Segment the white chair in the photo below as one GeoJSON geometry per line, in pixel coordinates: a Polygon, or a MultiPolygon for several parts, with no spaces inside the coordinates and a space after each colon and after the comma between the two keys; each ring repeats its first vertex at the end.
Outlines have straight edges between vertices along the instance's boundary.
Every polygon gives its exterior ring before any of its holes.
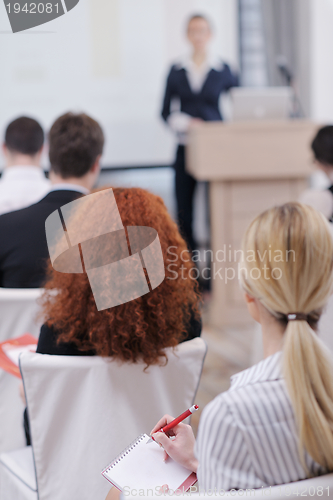
{"type": "Polygon", "coordinates": [[[0,288],[0,315],[1,319],[0,328],[0,342],[23,335],[25,333],[29,333],[37,338],[39,334],[40,322],[36,320],[36,315],[38,312],[38,304],[37,302],[43,292],[43,289],[10,289],[0,288]]]}
{"type": "Polygon", "coordinates": [[[163,414],[178,415],[193,404],[200,378],[207,346],[201,337],[178,345],[175,350],[167,349],[168,362],[165,366],[151,365],[146,371],[143,363],[133,364],[97,357],[50,356],[32,353],[21,354],[20,364],[23,377],[29,414],[32,446],[21,451],[3,454],[0,458],[0,470],[1,500],[25,500],[36,499],[43,500],[104,499],[111,485],[101,476],[102,469],[135,438],[143,432],[148,433],[163,414]],[[32,473],[34,464],[36,474],[32,473]]]}
{"type": "MultiPolygon", "coordinates": [[[[39,310],[38,301],[44,289],[8,289],[0,288],[0,343],[20,336],[26,333],[30,333],[37,338],[39,334],[41,323],[36,317],[39,310]]],[[[20,380],[0,369],[0,452],[13,450],[24,446],[25,442],[23,427],[23,415],[24,407],[19,395],[19,386],[20,380]]]]}

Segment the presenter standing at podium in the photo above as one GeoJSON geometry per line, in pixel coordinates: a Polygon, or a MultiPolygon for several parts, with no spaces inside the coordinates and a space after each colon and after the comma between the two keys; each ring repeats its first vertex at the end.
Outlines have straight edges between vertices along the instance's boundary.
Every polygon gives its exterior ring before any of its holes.
{"type": "Polygon", "coordinates": [[[223,118],[219,108],[219,100],[221,93],[227,91],[232,87],[238,85],[238,78],[220,58],[211,56],[209,49],[209,43],[212,36],[212,32],[210,24],[206,17],[202,15],[192,15],[188,22],[187,29],[187,37],[192,49],[191,53],[180,61],[172,66],[168,76],[163,104],[162,117],[177,135],[178,145],[174,166],[175,170],[175,190],[177,205],[177,214],[179,227],[191,250],[196,248],[192,230],[193,210],[193,200],[196,184],[196,180],[185,171],[185,149],[188,129],[200,121],[221,121],[223,118]]]}

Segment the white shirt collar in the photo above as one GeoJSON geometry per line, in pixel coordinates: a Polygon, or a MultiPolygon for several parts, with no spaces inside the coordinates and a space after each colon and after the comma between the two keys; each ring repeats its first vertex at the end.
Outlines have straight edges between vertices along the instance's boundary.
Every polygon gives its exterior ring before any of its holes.
{"type": "Polygon", "coordinates": [[[255,365],[250,368],[239,373],[231,377],[231,390],[248,385],[271,380],[277,380],[282,378],[282,352],[280,351],[267,358],[255,365]]]}
{"type": "Polygon", "coordinates": [[[20,179],[25,178],[41,179],[45,179],[44,173],[41,167],[37,166],[29,165],[17,165],[5,168],[4,169],[1,178],[3,180],[14,180],[19,177],[20,179]]]}
{"type": "Polygon", "coordinates": [[[50,192],[55,191],[61,190],[65,190],[76,191],[81,193],[85,195],[87,195],[91,192],[88,189],[83,187],[79,185],[67,183],[56,183],[58,184],[53,184],[51,187],[50,192]]]}
{"type": "MultiPolygon", "coordinates": [[[[224,64],[221,58],[215,54],[209,52],[207,58],[203,66],[207,71],[214,69],[217,71],[222,71],[224,64]]],[[[195,66],[192,59],[192,55],[188,53],[187,55],[183,56],[180,60],[176,65],[178,69],[184,69],[188,71],[193,69],[195,66]]]]}

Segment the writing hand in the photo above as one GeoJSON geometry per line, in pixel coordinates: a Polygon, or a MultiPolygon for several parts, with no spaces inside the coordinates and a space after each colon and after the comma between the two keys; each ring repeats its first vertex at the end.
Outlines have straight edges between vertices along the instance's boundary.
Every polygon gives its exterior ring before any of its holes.
{"type": "Polygon", "coordinates": [[[151,432],[156,442],[164,448],[164,461],[169,456],[178,463],[193,472],[196,472],[198,467],[198,462],[194,454],[195,438],[191,426],[181,423],[177,425],[170,431],[169,436],[173,436],[175,439],[170,439],[164,432],[157,432],[167,424],[171,422],[174,418],[166,414],[154,427],[151,432]]]}

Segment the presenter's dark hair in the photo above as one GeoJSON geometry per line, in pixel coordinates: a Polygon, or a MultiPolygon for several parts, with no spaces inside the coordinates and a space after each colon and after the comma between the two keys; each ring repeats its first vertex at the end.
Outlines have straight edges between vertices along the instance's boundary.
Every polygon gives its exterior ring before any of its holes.
{"type": "Polygon", "coordinates": [[[79,114],[67,113],[54,122],[49,133],[49,156],[52,170],[63,178],[75,177],[79,178],[85,175],[91,168],[94,164],[98,156],[102,154],[104,145],[104,135],[101,127],[96,121],[84,113],[79,114]]]}
{"type": "Polygon", "coordinates": [[[9,124],[5,132],[5,137],[4,141],[6,146],[10,152],[23,154],[33,156],[40,151],[44,143],[44,133],[40,124],[35,120],[29,117],[22,116],[16,119],[9,124]]]}
{"type": "Polygon", "coordinates": [[[312,142],[311,146],[314,154],[315,159],[321,164],[333,167],[333,125],[328,125],[320,128],[312,142]]]}

